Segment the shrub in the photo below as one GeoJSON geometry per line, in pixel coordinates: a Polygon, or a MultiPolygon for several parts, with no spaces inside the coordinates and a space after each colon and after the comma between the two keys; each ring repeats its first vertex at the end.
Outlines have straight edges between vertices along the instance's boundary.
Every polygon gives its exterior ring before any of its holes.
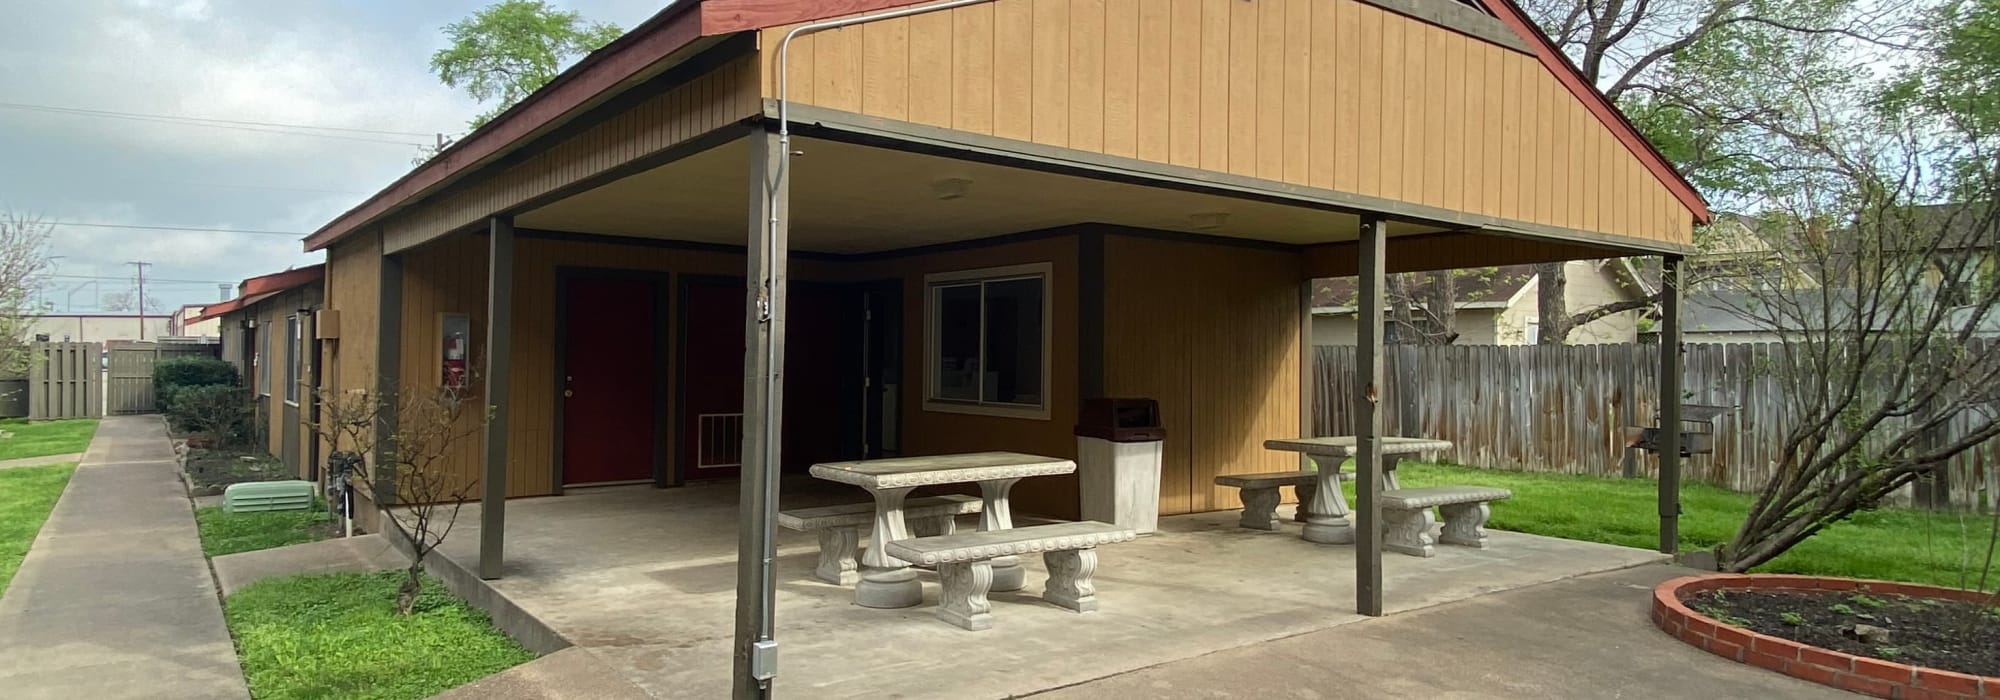
{"type": "Polygon", "coordinates": [[[158,409],[171,413],[174,403],[182,389],[195,386],[235,386],[238,382],[238,374],[234,365],[220,359],[200,357],[166,359],[154,365],[153,378],[158,409]]]}
{"type": "Polygon", "coordinates": [[[177,391],[172,405],[167,412],[168,419],[181,429],[210,437],[218,447],[245,443],[252,436],[251,421],[253,410],[248,391],[244,388],[228,385],[184,386],[177,391]]]}

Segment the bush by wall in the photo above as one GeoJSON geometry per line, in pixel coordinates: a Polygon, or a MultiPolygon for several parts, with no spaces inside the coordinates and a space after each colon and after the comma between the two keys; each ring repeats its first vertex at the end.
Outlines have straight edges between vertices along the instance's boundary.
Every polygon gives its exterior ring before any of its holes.
{"type": "Polygon", "coordinates": [[[185,388],[197,386],[234,386],[238,384],[238,373],[234,365],[219,359],[203,357],[184,357],[160,361],[153,368],[153,380],[158,407],[172,417],[174,405],[179,393],[185,388]]]}

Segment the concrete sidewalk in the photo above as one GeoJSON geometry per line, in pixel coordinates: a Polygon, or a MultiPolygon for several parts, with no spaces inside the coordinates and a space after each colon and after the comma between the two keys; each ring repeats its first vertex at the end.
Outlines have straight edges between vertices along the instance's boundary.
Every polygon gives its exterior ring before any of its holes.
{"type": "Polygon", "coordinates": [[[164,425],[156,415],[106,418],[0,604],[0,694],[10,698],[246,698],[248,694],[197,534],[164,425]]]}
{"type": "Polygon", "coordinates": [[[1713,656],[1660,633],[1646,617],[1651,588],[1659,582],[1694,572],[1666,565],[1649,565],[1483,595],[1472,599],[1222,651],[1032,696],[1038,700],[1153,697],[1245,699],[1368,697],[1484,698],[1758,698],[1773,700],[1854,697],[1844,692],[1713,656]]]}
{"type": "Polygon", "coordinates": [[[3,460],[0,460],[0,469],[33,467],[75,462],[79,461],[83,457],[83,453],[75,453],[3,460]]]}

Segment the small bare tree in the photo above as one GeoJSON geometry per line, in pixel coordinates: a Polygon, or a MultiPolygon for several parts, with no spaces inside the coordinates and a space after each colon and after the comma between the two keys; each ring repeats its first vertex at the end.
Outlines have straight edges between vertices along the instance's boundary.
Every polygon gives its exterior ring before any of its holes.
{"type": "Polygon", "coordinates": [[[35,292],[45,281],[50,264],[48,245],[53,226],[36,216],[14,212],[0,212],[0,374],[18,374],[26,371],[29,358],[26,335],[39,311],[33,304],[35,292]]]}
{"type": "Polygon", "coordinates": [[[486,418],[467,384],[383,395],[367,390],[321,391],[321,418],[314,430],[329,444],[330,460],[350,460],[357,468],[352,477],[369,487],[378,500],[384,522],[411,545],[412,558],[395,602],[397,614],[411,614],[420,587],[425,560],[450,535],[463,505],[469,500],[479,481],[451,472],[446,462],[460,444],[480,434],[486,418]],[[385,434],[375,428],[393,408],[394,428],[385,434]]]}

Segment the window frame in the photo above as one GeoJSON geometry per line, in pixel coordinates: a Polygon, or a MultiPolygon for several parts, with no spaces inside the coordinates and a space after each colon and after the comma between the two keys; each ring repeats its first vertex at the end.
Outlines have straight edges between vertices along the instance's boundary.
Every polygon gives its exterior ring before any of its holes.
{"type": "MultiPolygon", "coordinates": [[[[256,393],[261,397],[268,399],[271,395],[270,367],[271,363],[271,339],[274,334],[270,328],[258,328],[258,345],[255,358],[256,370],[256,375],[253,381],[256,385],[256,393]]],[[[259,324],[266,327],[270,324],[259,324]]]]}
{"type": "Polygon", "coordinates": [[[300,396],[300,382],[302,378],[302,354],[299,350],[303,340],[304,321],[299,314],[286,315],[285,368],[285,386],[282,394],[287,405],[298,407],[300,396]]]}
{"type": "MultiPolygon", "coordinates": [[[[926,274],[923,288],[924,366],[922,411],[965,414],[1050,421],[1053,395],[1053,353],[1055,280],[1052,262],[1034,263],[926,274]],[[1040,391],[1038,404],[988,402],[983,398],[984,380],[978,382],[983,396],[978,400],[944,399],[937,398],[939,361],[938,293],[942,288],[976,283],[980,285],[1038,277],[1042,284],[1040,391]]],[[[979,321],[981,332],[979,351],[983,367],[986,350],[985,336],[986,308],[982,289],[979,321]]]]}

